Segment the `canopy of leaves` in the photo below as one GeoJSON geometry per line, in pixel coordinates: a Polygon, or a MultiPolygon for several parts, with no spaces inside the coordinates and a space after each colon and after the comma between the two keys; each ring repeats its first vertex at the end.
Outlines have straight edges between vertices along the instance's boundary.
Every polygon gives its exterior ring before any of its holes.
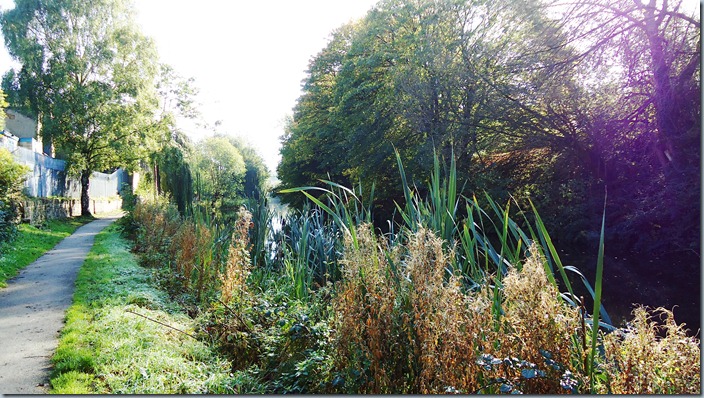
{"type": "MultiPolygon", "coordinates": [[[[682,210],[697,199],[698,187],[685,188],[684,181],[693,181],[699,162],[700,101],[698,16],[687,16],[676,2],[589,1],[579,2],[451,0],[425,1],[381,0],[363,19],[337,29],[326,47],[311,60],[303,92],[283,135],[282,158],[277,171],[283,188],[315,185],[328,178],[349,186],[361,182],[367,191],[375,183],[377,200],[386,218],[394,211],[393,201],[402,199],[393,151],[398,148],[411,183],[423,189],[435,150],[446,160],[454,156],[461,179],[466,181],[464,194],[486,190],[499,200],[511,194],[521,201],[529,196],[539,207],[555,209],[548,224],[560,236],[587,237],[598,227],[605,186],[609,189],[612,233],[632,235],[629,245],[636,245],[660,224],[674,225],[682,210]],[[676,206],[655,205],[652,195],[676,197],[676,206]]],[[[670,243],[688,248],[699,240],[696,223],[686,223],[670,243]]],[[[300,206],[304,197],[284,194],[283,200],[300,206]]]]}
{"type": "MultiPolygon", "coordinates": [[[[14,89],[17,103],[34,109],[41,122],[43,139],[54,142],[58,153],[69,161],[69,168],[72,173],[87,176],[94,170],[99,171],[119,166],[135,167],[138,160],[145,157],[153,140],[154,109],[156,105],[154,86],[157,54],[153,43],[138,30],[133,18],[131,6],[123,0],[51,0],[47,1],[17,0],[15,8],[3,12],[0,18],[6,46],[12,56],[21,63],[21,71],[6,75],[4,84],[14,89]]],[[[87,177],[83,183],[82,207],[87,204],[87,177]]]]}

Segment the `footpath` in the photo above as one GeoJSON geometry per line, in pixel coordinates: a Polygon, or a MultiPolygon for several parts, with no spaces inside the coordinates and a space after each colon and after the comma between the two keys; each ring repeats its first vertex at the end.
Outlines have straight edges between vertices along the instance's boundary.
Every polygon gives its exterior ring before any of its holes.
{"type": "Polygon", "coordinates": [[[15,277],[7,281],[9,286],[0,290],[0,394],[46,394],[49,390],[50,359],[57,347],[59,334],[64,324],[64,314],[71,304],[77,274],[93,244],[95,236],[103,229],[116,220],[119,216],[109,216],[91,222],[81,227],[33,263],[24,269],[15,277]]]}

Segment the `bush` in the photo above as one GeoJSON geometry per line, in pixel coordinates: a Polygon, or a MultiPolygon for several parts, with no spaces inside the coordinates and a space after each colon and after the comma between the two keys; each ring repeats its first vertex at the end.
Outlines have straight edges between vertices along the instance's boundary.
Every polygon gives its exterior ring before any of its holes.
{"type": "Polygon", "coordinates": [[[0,148],[0,242],[8,242],[14,235],[16,231],[16,226],[20,219],[20,208],[23,197],[22,193],[24,181],[29,170],[26,166],[21,165],[15,162],[11,153],[4,148],[0,148]]]}
{"type": "Polygon", "coordinates": [[[673,313],[661,307],[650,312],[640,305],[633,312],[634,318],[629,327],[607,335],[604,342],[605,352],[605,361],[604,366],[608,375],[606,382],[602,384],[600,392],[612,394],[701,394],[700,384],[701,376],[699,339],[687,336],[683,327],[675,323],[673,313]],[[655,320],[657,314],[665,322],[660,326],[655,320]]]}
{"type": "Polygon", "coordinates": [[[450,271],[453,254],[443,248],[444,242],[422,226],[404,246],[390,248],[381,240],[376,238],[368,225],[358,229],[358,247],[347,239],[344,278],[333,304],[336,316],[335,359],[342,387],[339,391],[357,393],[390,394],[421,394],[517,391],[532,393],[555,393],[566,392],[560,381],[565,369],[553,370],[544,365],[543,356],[549,354],[555,363],[571,364],[572,335],[578,333],[579,319],[577,311],[566,306],[559,298],[559,292],[548,282],[543,266],[545,259],[534,249],[520,272],[514,267],[503,280],[497,279],[475,291],[464,290],[461,275],[450,271]]]}
{"type": "Polygon", "coordinates": [[[132,214],[134,220],[138,227],[135,242],[134,251],[143,255],[141,259],[144,265],[151,267],[163,267],[169,265],[168,249],[171,243],[171,240],[181,223],[180,217],[178,212],[174,206],[169,204],[165,201],[155,201],[153,202],[140,202],[136,204],[132,214]]]}

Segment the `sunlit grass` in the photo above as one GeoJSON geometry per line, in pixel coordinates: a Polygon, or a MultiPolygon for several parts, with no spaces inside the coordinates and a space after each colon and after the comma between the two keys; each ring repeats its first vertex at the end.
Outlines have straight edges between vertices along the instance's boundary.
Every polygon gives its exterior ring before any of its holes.
{"type": "Polygon", "coordinates": [[[94,394],[121,393],[127,394],[168,393],[222,393],[233,392],[227,387],[229,365],[226,361],[219,359],[206,345],[190,336],[194,334],[194,322],[184,314],[180,313],[165,293],[152,286],[149,271],[139,266],[116,226],[112,225],[97,236],[95,244],[77,278],[74,303],[67,313],[66,325],[62,331],[59,346],[53,358],[54,368],[51,379],[52,393],[67,394],[90,393],[94,394]]]}
{"type": "Polygon", "coordinates": [[[50,220],[45,228],[40,228],[27,224],[20,224],[18,227],[18,233],[16,238],[10,242],[0,243],[0,288],[6,286],[6,280],[16,275],[19,271],[33,262],[46,252],[50,250],[63,239],[69,236],[79,227],[94,219],[87,216],[62,220],[50,220]]]}

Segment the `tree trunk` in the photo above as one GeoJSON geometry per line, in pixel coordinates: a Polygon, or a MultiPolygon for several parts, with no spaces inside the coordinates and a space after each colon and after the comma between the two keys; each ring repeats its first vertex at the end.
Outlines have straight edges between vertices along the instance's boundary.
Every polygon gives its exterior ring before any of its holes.
{"type": "Polygon", "coordinates": [[[656,6],[655,0],[651,0],[646,12],[647,17],[643,24],[648,41],[651,60],[652,76],[654,87],[655,118],[658,131],[658,157],[663,167],[668,168],[676,165],[675,159],[680,155],[674,145],[675,138],[679,134],[677,123],[678,117],[676,103],[670,80],[671,69],[665,54],[665,40],[659,29],[665,14],[655,14],[656,6]]]}
{"type": "Polygon", "coordinates": [[[83,170],[81,173],[81,216],[91,216],[90,208],[89,191],[89,187],[91,171],[87,170],[83,170]]]}

